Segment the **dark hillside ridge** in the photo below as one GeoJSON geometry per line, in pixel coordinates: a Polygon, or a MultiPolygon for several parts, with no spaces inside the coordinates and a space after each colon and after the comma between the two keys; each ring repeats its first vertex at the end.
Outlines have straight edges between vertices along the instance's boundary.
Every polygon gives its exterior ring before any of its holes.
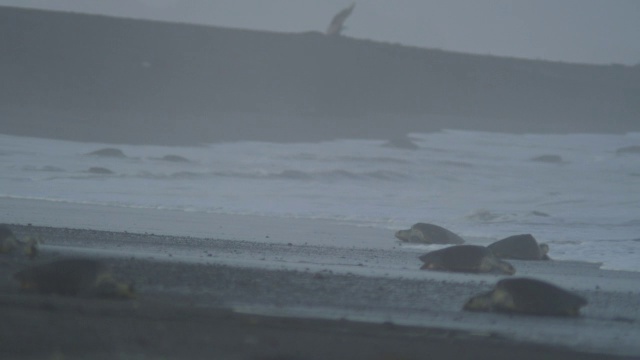
{"type": "Polygon", "coordinates": [[[242,30],[91,15],[0,7],[0,133],[91,141],[170,144],[236,140],[311,141],[353,137],[386,139],[410,132],[431,131],[443,128],[513,132],[613,132],[640,131],[640,68],[617,65],[603,66],[574,64],[463,54],[341,37],[328,37],[316,32],[291,34],[242,30]]]}

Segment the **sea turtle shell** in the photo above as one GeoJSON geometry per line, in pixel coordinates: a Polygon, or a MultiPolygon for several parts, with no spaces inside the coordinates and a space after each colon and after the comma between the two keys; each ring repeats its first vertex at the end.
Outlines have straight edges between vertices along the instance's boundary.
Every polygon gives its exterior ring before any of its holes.
{"type": "Polygon", "coordinates": [[[22,240],[17,239],[9,227],[5,225],[0,224],[0,254],[12,254],[12,256],[19,256],[23,255],[32,259],[37,255],[38,251],[39,240],[32,237],[27,237],[22,240]]]}
{"type": "Polygon", "coordinates": [[[417,223],[407,230],[400,230],[395,233],[395,237],[401,241],[412,243],[435,244],[462,244],[465,242],[462,238],[451,231],[437,225],[422,223],[417,223]]]}
{"type": "Polygon", "coordinates": [[[580,308],[587,305],[587,300],[579,295],[570,292],[550,283],[530,278],[511,278],[498,281],[494,289],[488,292],[477,295],[468,300],[464,306],[464,310],[475,311],[491,311],[537,315],[560,316],[578,316],[580,308]]]}
{"type": "Polygon", "coordinates": [[[493,253],[496,256],[503,259],[534,260],[548,260],[547,252],[549,247],[545,244],[539,244],[531,234],[521,234],[519,235],[513,235],[490,244],[488,247],[493,253]]]}
{"type": "Polygon", "coordinates": [[[110,275],[105,264],[100,261],[92,259],[65,259],[30,267],[14,274],[14,278],[19,281],[22,290],[29,290],[44,294],[57,294],[65,296],[90,296],[124,298],[134,297],[132,287],[115,281],[110,275]]]}
{"type": "Polygon", "coordinates": [[[475,273],[484,272],[499,272],[511,275],[515,273],[515,268],[509,263],[499,259],[487,248],[483,246],[471,245],[457,245],[438,250],[432,251],[419,257],[425,263],[420,269],[475,273]]]}

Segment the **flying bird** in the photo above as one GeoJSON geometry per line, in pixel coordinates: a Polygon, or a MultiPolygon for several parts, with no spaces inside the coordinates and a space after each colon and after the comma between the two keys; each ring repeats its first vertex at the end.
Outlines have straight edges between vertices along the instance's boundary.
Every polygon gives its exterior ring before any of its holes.
{"type": "Polygon", "coordinates": [[[339,36],[344,28],[344,23],[349,16],[352,12],[355,6],[355,2],[348,7],[342,10],[334,16],[329,26],[326,31],[326,35],[335,36],[339,36]]]}

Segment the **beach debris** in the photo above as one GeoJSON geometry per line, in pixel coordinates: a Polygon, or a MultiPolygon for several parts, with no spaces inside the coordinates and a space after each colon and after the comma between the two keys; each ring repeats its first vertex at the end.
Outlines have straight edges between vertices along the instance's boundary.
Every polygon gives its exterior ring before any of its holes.
{"type": "Polygon", "coordinates": [[[539,162],[550,163],[554,163],[558,164],[564,162],[561,156],[553,154],[544,154],[546,155],[542,155],[531,158],[530,161],[539,162]]]}
{"type": "Polygon", "coordinates": [[[0,224],[0,254],[5,254],[24,255],[32,260],[37,255],[38,251],[38,246],[40,242],[37,238],[31,237],[27,237],[22,240],[16,238],[10,228],[6,225],[0,224]]]}
{"type": "Polygon", "coordinates": [[[457,245],[438,250],[432,251],[421,256],[419,258],[424,264],[420,269],[429,270],[476,273],[486,273],[497,272],[512,275],[516,272],[515,268],[509,263],[498,258],[487,248],[483,246],[473,245],[457,245]]]}
{"type": "Polygon", "coordinates": [[[544,243],[538,243],[534,237],[530,234],[517,234],[497,241],[487,246],[493,253],[497,257],[503,259],[532,260],[551,260],[548,256],[549,246],[544,243]]]}
{"type": "Polygon", "coordinates": [[[640,154],[640,145],[632,145],[634,146],[630,146],[622,147],[617,149],[616,152],[617,155],[632,154],[640,154]]]}
{"type": "Polygon", "coordinates": [[[381,146],[387,147],[408,150],[415,150],[419,149],[419,146],[413,142],[411,138],[405,135],[397,137],[391,138],[381,146]]]}
{"type": "Polygon", "coordinates": [[[345,27],[344,26],[345,22],[352,12],[356,4],[353,2],[350,6],[344,9],[339,12],[333,17],[331,22],[326,31],[326,35],[335,36],[340,36],[345,27]]]}
{"type": "Polygon", "coordinates": [[[91,167],[88,169],[88,173],[95,174],[104,175],[113,174],[115,173],[111,170],[107,168],[101,167],[91,167]]]}
{"type": "Polygon", "coordinates": [[[549,217],[552,216],[544,212],[534,210],[529,213],[530,215],[542,217],[549,217]]]}
{"type": "Polygon", "coordinates": [[[184,157],[178,155],[174,155],[168,154],[159,159],[161,160],[171,162],[182,162],[186,163],[190,162],[190,160],[184,157]]]}
{"type": "Polygon", "coordinates": [[[135,293],[132,285],[119,282],[113,279],[106,266],[103,262],[92,259],[65,259],[30,267],[14,274],[14,279],[20,282],[21,290],[32,291],[43,294],[56,294],[66,296],[76,296],[123,299],[135,298],[135,293]]]}
{"type": "Polygon", "coordinates": [[[395,233],[395,237],[401,241],[411,243],[434,244],[463,244],[464,240],[459,236],[452,232],[442,227],[436,225],[425,223],[417,223],[407,230],[400,230],[395,233]]]}
{"type": "Polygon", "coordinates": [[[502,215],[497,214],[487,209],[479,209],[464,217],[466,218],[466,219],[474,221],[488,222],[500,219],[502,215]]]}
{"type": "Polygon", "coordinates": [[[587,299],[547,282],[529,278],[512,278],[498,281],[493,290],[471,297],[465,304],[463,309],[469,311],[501,312],[548,316],[579,316],[580,308],[587,305],[587,299]]]}
{"type": "Polygon", "coordinates": [[[85,155],[104,157],[125,158],[126,158],[126,156],[123,152],[122,150],[115,148],[104,148],[89,153],[85,155]]]}

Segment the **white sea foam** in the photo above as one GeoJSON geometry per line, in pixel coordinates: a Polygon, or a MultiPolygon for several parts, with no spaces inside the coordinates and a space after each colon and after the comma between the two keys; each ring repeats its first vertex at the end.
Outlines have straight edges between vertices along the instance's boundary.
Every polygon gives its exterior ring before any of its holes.
{"type": "Polygon", "coordinates": [[[616,155],[617,148],[640,144],[640,134],[608,135],[512,135],[480,132],[447,131],[433,134],[412,134],[419,150],[403,150],[382,146],[384,141],[347,140],[318,143],[284,144],[249,142],[224,143],[190,147],[114,145],[60,141],[0,135],[0,196],[142,208],[157,208],[190,211],[325,219],[392,230],[405,228],[418,221],[431,222],[447,227],[465,237],[500,238],[519,233],[532,233],[539,240],[551,244],[553,258],[601,262],[605,268],[640,271],[640,164],[640,155],[616,155]],[[126,154],[127,158],[104,158],[85,154],[106,147],[117,147],[126,154]],[[539,155],[559,155],[562,161],[555,163],[530,161],[539,155]],[[177,162],[161,160],[164,155],[179,155],[191,161],[177,162]],[[113,174],[97,174],[89,171],[93,166],[111,170],[113,174]]]}

